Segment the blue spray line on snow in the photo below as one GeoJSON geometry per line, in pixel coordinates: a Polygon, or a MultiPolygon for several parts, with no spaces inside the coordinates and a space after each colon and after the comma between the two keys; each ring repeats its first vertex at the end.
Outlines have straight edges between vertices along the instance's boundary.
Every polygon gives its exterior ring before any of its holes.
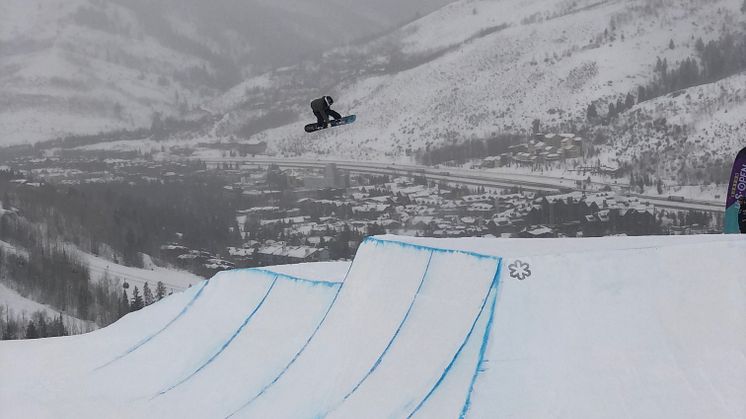
{"type": "MultiPolygon", "coordinates": [[[[334,306],[336,301],[339,296],[344,285],[344,281],[337,290],[326,312],[310,336],[300,349],[289,362],[271,382],[267,384],[254,396],[249,400],[227,416],[226,419],[232,417],[240,411],[252,403],[261,396],[280,379],[297,360],[308,346],[320,329],[334,306]]],[[[345,274],[345,280],[348,276],[354,263],[352,263],[345,274]]]]}
{"type": "Polygon", "coordinates": [[[364,243],[371,243],[379,245],[393,245],[405,248],[410,248],[435,252],[466,255],[481,259],[486,259],[499,260],[502,258],[496,256],[478,253],[472,251],[468,251],[453,249],[440,248],[429,246],[411,243],[403,241],[384,239],[378,238],[373,236],[365,237],[364,243]]]}
{"type": "Polygon", "coordinates": [[[500,278],[502,262],[502,258],[498,258],[498,264],[492,284],[489,289],[487,294],[484,299],[480,309],[467,335],[457,351],[437,381],[426,395],[410,414],[407,417],[408,419],[413,417],[431,397],[442,383],[452,368],[467,344],[476,327],[477,323],[483,312],[489,299],[490,294],[497,291],[500,278]]]}
{"type": "MultiPolygon", "coordinates": [[[[249,400],[227,416],[226,419],[232,417],[255,401],[280,380],[293,364],[297,361],[316,335],[324,323],[335,304],[344,286],[344,281],[337,291],[328,309],[312,334],[291,360],[271,382],[266,385],[255,395],[249,400]]],[[[400,241],[381,239],[370,236],[363,241],[363,244],[368,243],[375,245],[393,245],[405,248],[409,248],[441,253],[462,254],[471,256],[482,259],[491,259],[498,261],[498,273],[503,258],[490,255],[479,254],[474,252],[439,248],[409,243],[400,241]]],[[[487,295],[480,310],[480,314],[484,310],[489,294],[489,290],[487,295]]],[[[345,282],[354,264],[354,260],[345,276],[345,282]]],[[[467,337],[467,340],[476,325],[476,319],[467,337]]],[[[493,283],[497,280],[497,273],[493,283]]],[[[463,350],[463,344],[459,351],[463,350]]]]}
{"type": "Polygon", "coordinates": [[[377,368],[381,363],[383,359],[390,349],[397,338],[400,332],[407,320],[414,306],[426,280],[430,267],[434,252],[430,250],[430,255],[420,282],[415,294],[403,318],[392,337],[383,351],[369,370],[352,389],[345,395],[340,403],[322,416],[325,416],[333,411],[353,394],[369,377],[377,368]]]}
{"type": "Polygon", "coordinates": [[[314,286],[323,286],[331,288],[338,286],[342,284],[342,282],[332,281],[325,281],[302,278],[283,273],[275,272],[271,270],[263,268],[247,268],[243,269],[238,269],[229,271],[229,272],[242,271],[247,271],[254,272],[267,275],[274,276],[296,282],[308,284],[314,286]]]}
{"type": "Polygon", "coordinates": [[[197,292],[181,311],[179,314],[172,319],[158,331],[142,340],[117,357],[93,370],[96,371],[105,367],[125,357],[138,349],[153,339],[169,327],[186,313],[200,296],[209,283],[209,281],[205,280],[201,284],[197,292]]]}
{"type": "Polygon", "coordinates": [[[151,400],[154,398],[164,394],[187,381],[209,365],[227,349],[235,339],[243,330],[263,305],[277,283],[278,276],[275,276],[267,291],[261,300],[251,313],[246,317],[241,325],[221,347],[221,348],[199,367],[190,374],[178,382],[163,390],[156,395],[151,400]]]}
{"type": "Polygon", "coordinates": [[[495,314],[496,306],[501,288],[498,283],[494,286],[496,287],[492,301],[489,318],[488,320],[480,349],[479,356],[467,393],[466,399],[459,417],[461,419],[465,419],[471,406],[471,400],[478,376],[482,372],[482,368],[485,358],[486,351],[488,346],[495,314]]]}

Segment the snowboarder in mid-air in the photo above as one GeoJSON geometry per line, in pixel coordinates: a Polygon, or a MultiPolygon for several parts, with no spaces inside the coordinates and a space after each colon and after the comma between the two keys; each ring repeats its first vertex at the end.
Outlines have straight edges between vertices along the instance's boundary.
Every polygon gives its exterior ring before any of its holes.
{"type": "Polygon", "coordinates": [[[312,123],[305,126],[305,131],[309,133],[331,127],[354,123],[356,119],[356,115],[350,115],[342,117],[340,114],[331,109],[331,106],[334,102],[331,96],[323,96],[323,97],[316,99],[311,102],[311,107],[317,119],[317,123],[312,123]],[[329,119],[330,115],[334,120],[330,122],[329,119]]]}
{"type": "Polygon", "coordinates": [[[746,234],[746,196],[740,196],[738,200],[739,204],[738,217],[738,222],[740,231],[742,234],[746,234]]]}
{"type": "Polygon", "coordinates": [[[343,117],[338,113],[330,108],[334,102],[332,96],[323,96],[323,97],[316,99],[311,102],[311,107],[317,119],[317,125],[322,128],[327,128],[329,124],[329,118],[331,115],[335,120],[339,120],[343,117]]]}

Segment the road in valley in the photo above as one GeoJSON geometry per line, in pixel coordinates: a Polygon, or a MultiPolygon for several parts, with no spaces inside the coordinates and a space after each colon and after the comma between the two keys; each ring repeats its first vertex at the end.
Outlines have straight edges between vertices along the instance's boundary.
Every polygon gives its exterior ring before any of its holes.
{"type": "MultiPolygon", "coordinates": [[[[203,160],[209,165],[214,165],[235,163],[264,165],[275,164],[281,167],[291,168],[323,169],[332,162],[339,169],[357,173],[408,176],[425,176],[429,179],[465,185],[504,188],[519,187],[527,191],[557,193],[577,191],[586,191],[577,185],[578,180],[531,174],[502,173],[483,170],[403,164],[353,161],[345,160],[319,160],[272,158],[267,157],[253,158],[212,158],[203,160]]],[[[644,203],[648,203],[657,207],[680,210],[692,210],[724,213],[723,204],[719,202],[686,199],[682,200],[673,200],[666,196],[638,194],[630,194],[644,203]]],[[[614,182],[602,182],[594,181],[589,184],[599,188],[607,186],[614,189],[620,189],[628,185],[614,182]]]]}

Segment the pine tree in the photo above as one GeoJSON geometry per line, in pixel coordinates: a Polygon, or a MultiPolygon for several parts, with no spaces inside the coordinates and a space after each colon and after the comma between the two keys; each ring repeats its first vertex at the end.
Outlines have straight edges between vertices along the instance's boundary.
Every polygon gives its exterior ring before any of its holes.
{"type": "Polygon", "coordinates": [[[630,109],[634,106],[635,102],[634,96],[630,93],[628,93],[625,100],[625,107],[626,109],[630,109]]]}
{"type": "MultiPolygon", "coordinates": [[[[701,54],[704,51],[705,47],[705,45],[702,39],[703,38],[698,38],[695,44],[695,50],[701,54]]],[[[744,0],[744,4],[746,7],[746,0],[744,0]]]]}
{"type": "Polygon", "coordinates": [[[130,312],[130,306],[129,301],[126,290],[124,289],[123,288],[122,297],[119,302],[118,313],[120,318],[130,312]]]}
{"type": "Polygon", "coordinates": [[[673,39],[671,39],[669,45],[669,49],[673,50],[674,48],[675,50],[675,45],[673,39]]]}
{"type": "Polygon", "coordinates": [[[78,287],[78,306],[77,308],[78,316],[83,319],[88,318],[89,314],[90,307],[93,301],[93,298],[87,284],[83,284],[78,287]]]}
{"type": "Polygon", "coordinates": [[[61,322],[61,313],[57,315],[59,316],[55,316],[50,323],[48,327],[48,337],[57,337],[62,335],[59,332],[59,326],[61,322]]]}
{"type": "Polygon", "coordinates": [[[133,295],[130,304],[130,312],[133,312],[142,309],[144,306],[144,302],[139,290],[137,286],[135,286],[133,291],[133,295]]]}
{"type": "Polygon", "coordinates": [[[152,292],[150,288],[148,283],[146,282],[143,288],[143,295],[144,305],[147,306],[151,305],[155,300],[152,292]]]}
{"type": "Polygon", "coordinates": [[[50,335],[49,327],[48,327],[46,319],[46,315],[42,314],[41,314],[38,319],[39,326],[38,327],[38,335],[43,338],[45,337],[49,337],[50,335]]]}
{"type": "Polygon", "coordinates": [[[541,121],[538,119],[534,119],[532,122],[532,131],[535,135],[536,134],[540,132],[541,121]]]}
{"type": "Polygon", "coordinates": [[[622,102],[621,98],[617,100],[616,107],[616,112],[619,114],[625,111],[626,109],[623,102],[622,102]]]}
{"type": "Polygon", "coordinates": [[[587,112],[587,120],[591,121],[597,118],[598,117],[598,113],[596,107],[594,103],[592,103],[588,105],[587,112]]]}
{"type": "Polygon", "coordinates": [[[35,326],[33,321],[29,321],[29,323],[26,329],[26,339],[35,339],[39,338],[38,332],[35,326]]]}
{"type": "Polygon", "coordinates": [[[611,118],[615,117],[617,115],[617,111],[613,102],[610,102],[608,106],[609,110],[608,111],[608,117],[611,118]]]}
{"type": "Polygon", "coordinates": [[[5,324],[5,329],[3,332],[2,340],[14,340],[19,339],[22,332],[22,325],[18,321],[14,319],[9,317],[5,324]]]}
{"type": "Polygon", "coordinates": [[[165,286],[162,281],[158,281],[157,284],[155,295],[156,301],[160,301],[162,299],[166,296],[166,290],[165,286]]]}
{"type": "Polygon", "coordinates": [[[646,100],[646,91],[645,87],[641,86],[638,87],[638,91],[637,102],[638,104],[646,100]]]}
{"type": "Polygon", "coordinates": [[[53,330],[54,336],[67,336],[69,335],[69,331],[65,328],[62,316],[62,314],[59,314],[54,323],[53,330]]]}

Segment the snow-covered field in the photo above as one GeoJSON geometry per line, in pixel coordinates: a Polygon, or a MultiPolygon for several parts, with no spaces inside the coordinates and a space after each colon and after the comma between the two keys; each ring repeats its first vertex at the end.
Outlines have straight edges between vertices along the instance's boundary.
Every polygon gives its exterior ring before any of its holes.
{"type": "Polygon", "coordinates": [[[182,291],[202,281],[203,279],[189,272],[153,266],[149,269],[136,268],[124,266],[94,255],[83,253],[82,256],[88,263],[91,277],[92,280],[100,280],[107,276],[112,281],[116,279],[123,281],[127,281],[132,287],[137,286],[140,290],[147,281],[150,288],[154,288],[159,281],[164,283],[168,291],[182,291]]]}
{"type": "Polygon", "coordinates": [[[0,403],[8,417],[259,417],[288,418],[319,417],[632,418],[742,418],[746,413],[743,390],[746,386],[746,334],[733,332],[746,329],[746,289],[740,261],[746,251],[744,236],[711,236],[575,239],[429,239],[382,236],[364,241],[353,262],[228,271],[126,317],[107,328],[82,336],[0,344],[0,403]]]}
{"type": "Polygon", "coordinates": [[[40,312],[46,314],[48,318],[53,319],[62,314],[63,321],[67,327],[77,331],[87,332],[99,328],[94,322],[82,320],[60,312],[48,306],[24,297],[3,284],[0,284],[0,308],[2,308],[2,314],[17,317],[24,317],[30,320],[33,313],[40,312]]]}

